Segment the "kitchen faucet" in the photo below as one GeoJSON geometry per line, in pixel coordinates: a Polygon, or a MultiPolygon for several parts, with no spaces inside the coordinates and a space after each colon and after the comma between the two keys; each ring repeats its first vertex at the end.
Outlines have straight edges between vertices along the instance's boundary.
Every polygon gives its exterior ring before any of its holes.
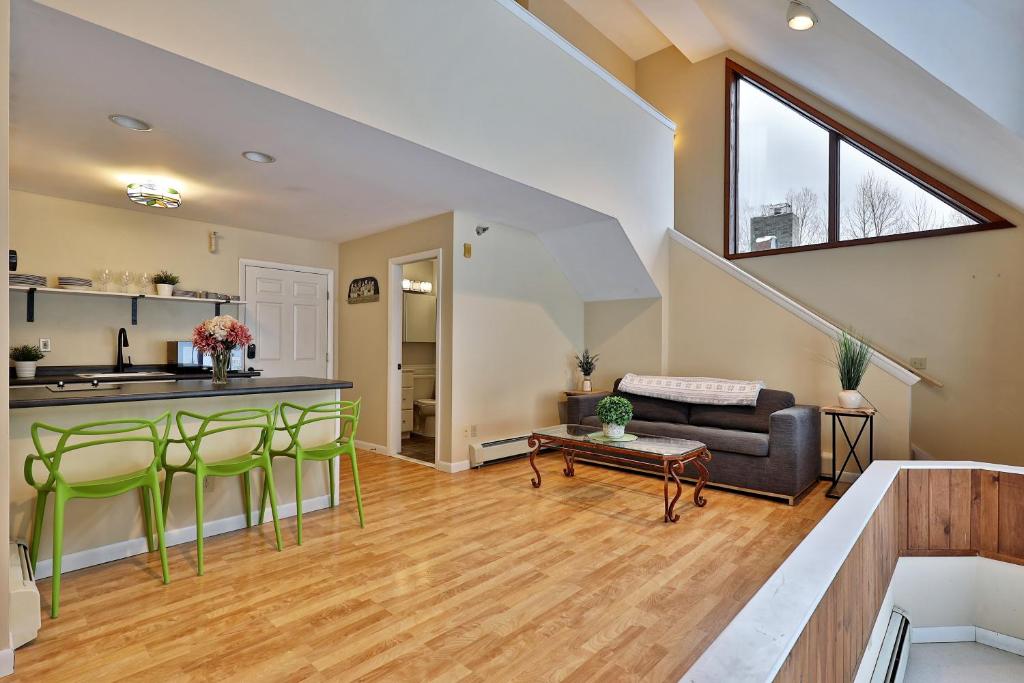
{"type": "Polygon", "coordinates": [[[114,370],[117,374],[125,372],[127,367],[131,367],[131,363],[130,354],[126,364],[124,357],[124,349],[129,348],[127,333],[125,328],[119,328],[117,336],[117,356],[114,370]]]}

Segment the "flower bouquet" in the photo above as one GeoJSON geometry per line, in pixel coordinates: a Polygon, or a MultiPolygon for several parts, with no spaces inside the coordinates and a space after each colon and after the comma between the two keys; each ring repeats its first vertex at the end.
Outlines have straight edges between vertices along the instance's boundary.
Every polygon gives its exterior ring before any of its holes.
{"type": "Polygon", "coordinates": [[[198,351],[211,357],[213,366],[213,384],[226,384],[231,352],[235,347],[246,346],[252,342],[252,334],[247,326],[231,316],[227,315],[220,315],[205,321],[196,327],[193,332],[192,339],[194,346],[198,351]]]}

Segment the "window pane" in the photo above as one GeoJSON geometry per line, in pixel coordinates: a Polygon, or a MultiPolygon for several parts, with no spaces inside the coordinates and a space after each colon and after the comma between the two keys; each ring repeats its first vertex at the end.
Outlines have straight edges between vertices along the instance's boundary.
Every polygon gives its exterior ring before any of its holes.
{"type": "Polygon", "coordinates": [[[737,177],[736,206],[737,218],[735,248],[737,253],[822,243],[827,240],[829,135],[827,131],[754,85],[740,79],[737,95],[737,177]]]}
{"type": "Polygon", "coordinates": [[[977,224],[977,221],[843,140],[840,144],[840,240],[846,240],[876,237],[977,224]]]}

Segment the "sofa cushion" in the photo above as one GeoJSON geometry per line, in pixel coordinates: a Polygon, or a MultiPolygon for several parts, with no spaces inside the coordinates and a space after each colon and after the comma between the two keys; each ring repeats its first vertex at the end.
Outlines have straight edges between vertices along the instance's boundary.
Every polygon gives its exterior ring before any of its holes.
{"type": "MultiPolygon", "coordinates": [[[[629,433],[695,440],[703,443],[712,451],[729,452],[752,456],[763,457],[769,454],[769,436],[765,433],[741,431],[666,422],[634,420],[627,425],[626,431],[629,433]]],[[[595,416],[590,416],[584,419],[584,424],[600,428],[600,420],[595,416]]]]}
{"type": "Polygon", "coordinates": [[[790,392],[768,389],[763,389],[759,394],[756,406],[729,406],[691,405],[689,424],[735,430],[768,433],[771,413],[795,406],[795,398],[790,392]]]}
{"type": "Polygon", "coordinates": [[[634,419],[657,422],[673,422],[683,424],[689,423],[690,411],[690,404],[617,391],[621,378],[615,381],[613,388],[613,394],[625,398],[632,404],[634,419]]]}

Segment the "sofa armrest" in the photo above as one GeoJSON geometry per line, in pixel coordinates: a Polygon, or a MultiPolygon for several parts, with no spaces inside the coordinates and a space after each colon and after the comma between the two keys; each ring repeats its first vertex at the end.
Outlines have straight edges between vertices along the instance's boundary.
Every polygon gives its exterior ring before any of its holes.
{"type": "Polygon", "coordinates": [[[567,424],[582,424],[583,418],[596,414],[596,407],[598,402],[603,398],[609,395],[608,392],[596,392],[592,394],[571,395],[567,397],[567,424]]]}
{"type": "Polygon", "coordinates": [[[820,409],[816,406],[798,405],[771,413],[769,425],[769,457],[779,462],[774,467],[780,476],[789,479],[793,490],[803,491],[821,476],[821,426],[820,409]]]}

